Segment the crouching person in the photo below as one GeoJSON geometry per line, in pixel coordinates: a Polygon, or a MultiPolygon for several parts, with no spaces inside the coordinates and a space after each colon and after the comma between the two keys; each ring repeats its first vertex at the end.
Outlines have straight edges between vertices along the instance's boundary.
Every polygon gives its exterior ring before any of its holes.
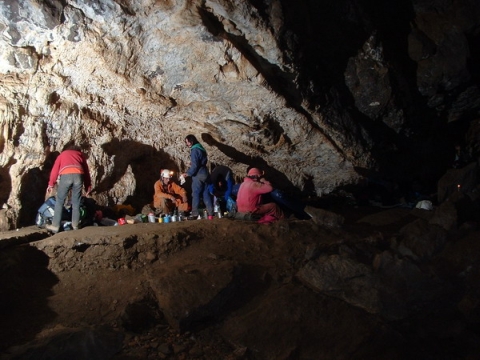
{"type": "Polygon", "coordinates": [[[208,190],[210,194],[214,196],[214,198],[220,207],[222,214],[226,209],[231,217],[236,213],[236,203],[232,197],[232,192],[234,184],[233,174],[231,169],[226,166],[218,165],[213,170],[210,176],[211,180],[211,184],[208,185],[208,190]]]}
{"type": "Polygon", "coordinates": [[[284,215],[280,207],[275,203],[273,202],[262,204],[262,195],[269,193],[273,190],[273,188],[269,181],[265,180],[260,170],[256,168],[252,168],[248,172],[247,176],[242,183],[239,188],[237,196],[237,204],[238,212],[242,214],[252,214],[254,218],[260,218],[258,222],[268,224],[284,218],[284,215]]]}
{"type": "Polygon", "coordinates": [[[189,208],[186,190],[184,188],[172,181],[173,171],[162,169],[160,173],[160,178],[154,185],[154,192],[153,205],[157,214],[168,214],[173,213],[176,208],[177,208],[179,212],[187,212],[189,208]]]}

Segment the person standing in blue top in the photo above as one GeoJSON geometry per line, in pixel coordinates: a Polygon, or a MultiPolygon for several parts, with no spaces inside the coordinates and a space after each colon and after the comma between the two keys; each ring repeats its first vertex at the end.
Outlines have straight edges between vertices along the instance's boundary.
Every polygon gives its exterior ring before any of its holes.
{"type": "Polygon", "coordinates": [[[206,150],[204,148],[198,141],[194,135],[190,134],[186,136],[185,141],[186,145],[190,148],[190,155],[191,161],[189,169],[182,175],[185,177],[190,176],[192,179],[192,208],[191,215],[187,218],[190,220],[195,219],[199,216],[199,211],[198,209],[200,201],[201,195],[207,210],[208,219],[213,219],[213,208],[212,199],[207,188],[210,182],[209,172],[207,166],[208,159],[206,150]]]}

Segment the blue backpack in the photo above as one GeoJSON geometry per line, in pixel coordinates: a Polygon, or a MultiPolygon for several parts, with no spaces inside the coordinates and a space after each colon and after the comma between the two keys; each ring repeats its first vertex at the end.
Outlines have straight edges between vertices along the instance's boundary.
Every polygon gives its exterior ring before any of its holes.
{"type": "Polygon", "coordinates": [[[41,206],[38,210],[35,221],[35,223],[38,227],[43,228],[48,224],[51,224],[53,219],[54,214],[55,202],[55,197],[53,196],[47,199],[41,206]]]}

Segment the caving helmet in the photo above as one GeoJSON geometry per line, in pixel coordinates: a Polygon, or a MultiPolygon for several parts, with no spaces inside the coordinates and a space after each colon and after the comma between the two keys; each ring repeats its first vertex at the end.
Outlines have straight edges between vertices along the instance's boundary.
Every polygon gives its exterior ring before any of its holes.
{"type": "Polygon", "coordinates": [[[166,169],[162,169],[160,173],[160,177],[162,178],[166,178],[170,179],[173,176],[174,172],[170,170],[166,169]]]}

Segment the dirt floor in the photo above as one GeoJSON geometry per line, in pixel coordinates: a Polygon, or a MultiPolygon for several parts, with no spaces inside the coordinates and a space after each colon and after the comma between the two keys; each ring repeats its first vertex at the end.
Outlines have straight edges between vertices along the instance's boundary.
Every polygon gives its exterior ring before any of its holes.
{"type": "Polygon", "coordinates": [[[407,358],[402,348],[406,339],[392,324],[373,314],[307,288],[295,277],[299,270],[318,255],[339,253],[359,242],[373,244],[381,252],[385,241],[395,235],[399,228],[413,219],[410,209],[397,209],[395,213],[372,207],[357,208],[345,207],[332,212],[344,216],[345,222],[341,228],[325,226],[309,220],[291,219],[268,225],[229,219],[195,220],[167,224],[151,223],[106,227],[93,226],[74,231],[62,232],[52,236],[34,226],[0,234],[0,318],[0,359],[220,359],[407,358]],[[381,212],[382,216],[368,222],[358,221],[381,212]]]}

